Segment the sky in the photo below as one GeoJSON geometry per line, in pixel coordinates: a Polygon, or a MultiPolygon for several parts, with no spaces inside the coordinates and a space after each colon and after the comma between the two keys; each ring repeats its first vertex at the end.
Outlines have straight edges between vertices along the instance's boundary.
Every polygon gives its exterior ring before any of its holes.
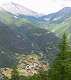
{"type": "Polygon", "coordinates": [[[22,5],[36,12],[44,14],[49,14],[55,12],[56,12],[61,9],[65,7],[71,7],[71,0],[0,0],[0,5],[9,3],[10,2],[14,2],[22,5]]]}

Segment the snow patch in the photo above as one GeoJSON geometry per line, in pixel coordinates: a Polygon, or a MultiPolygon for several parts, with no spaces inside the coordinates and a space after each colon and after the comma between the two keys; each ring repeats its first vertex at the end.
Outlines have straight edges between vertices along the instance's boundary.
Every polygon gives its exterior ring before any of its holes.
{"type": "Polygon", "coordinates": [[[62,16],[60,16],[55,18],[54,17],[53,21],[59,20],[62,16]]]}
{"type": "Polygon", "coordinates": [[[44,18],[45,21],[49,21],[51,19],[49,18],[44,18]]]}
{"type": "Polygon", "coordinates": [[[15,15],[14,18],[18,19],[17,15],[16,17],[15,15]]]}

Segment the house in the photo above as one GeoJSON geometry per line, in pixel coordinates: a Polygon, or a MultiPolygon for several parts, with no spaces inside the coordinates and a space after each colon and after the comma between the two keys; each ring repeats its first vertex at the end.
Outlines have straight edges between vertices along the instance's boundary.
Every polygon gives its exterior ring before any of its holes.
{"type": "Polygon", "coordinates": [[[2,74],[3,75],[9,78],[11,78],[11,74],[13,70],[14,69],[8,68],[1,68],[0,70],[2,74]]]}

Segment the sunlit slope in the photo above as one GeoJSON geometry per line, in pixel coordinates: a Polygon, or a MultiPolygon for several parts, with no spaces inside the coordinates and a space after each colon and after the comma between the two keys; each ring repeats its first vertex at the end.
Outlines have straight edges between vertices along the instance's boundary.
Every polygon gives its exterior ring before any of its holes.
{"type": "Polygon", "coordinates": [[[7,24],[12,24],[14,20],[13,15],[5,11],[0,11],[0,21],[1,21],[7,24]]]}
{"type": "Polygon", "coordinates": [[[63,34],[63,33],[67,33],[70,38],[71,32],[71,17],[67,19],[61,23],[57,24],[53,23],[49,25],[49,30],[58,34],[59,36],[63,34]]]}
{"type": "Polygon", "coordinates": [[[21,18],[18,16],[17,16],[5,11],[0,11],[0,21],[6,24],[7,25],[15,25],[19,26],[26,23],[31,23],[31,21],[25,18],[21,18]]]}

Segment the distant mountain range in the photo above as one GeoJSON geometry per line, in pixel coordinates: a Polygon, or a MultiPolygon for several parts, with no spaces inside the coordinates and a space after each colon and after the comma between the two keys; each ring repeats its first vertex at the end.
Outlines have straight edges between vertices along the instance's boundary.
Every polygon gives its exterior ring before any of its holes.
{"type": "Polygon", "coordinates": [[[11,4],[4,5],[0,7],[0,67],[5,66],[10,66],[10,67],[17,64],[16,59],[16,54],[27,54],[34,53],[43,55],[44,60],[49,62],[51,63],[55,57],[58,52],[58,48],[57,45],[60,40],[60,35],[61,37],[64,32],[68,32],[67,33],[70,39],[71,33],[71,9],[70,7],[66,7],[59,11],[58,12],[47,15],[45,15],[39,14],[18,4],[14,3],[9,3],[11,4]]]}
{"type": "Polygon", "coordinates": [[[32,16],[37,17],[42,16],[42,14],[38,14],[38,13],[27,8],[23,6],[13,2],[7,4],[5,4],[1,6],[1,8],[13,14],[17,15],[21,15],[22,14],[28,16],[32,16]]]}
{"type": "Polygon", "coordinates": [[[39,25],[46,29],[48,29],[52,32],[54,32],[59,36],[61,36],[64,32],[67,33],[69,38],[70,38],[71,34],[71,7],[66,7],[61,10],[55,13],[54,13],[47,15],[41,17],[41,20],[46,20],[42,23],[41,21],[41,25],[39,25]]]}

